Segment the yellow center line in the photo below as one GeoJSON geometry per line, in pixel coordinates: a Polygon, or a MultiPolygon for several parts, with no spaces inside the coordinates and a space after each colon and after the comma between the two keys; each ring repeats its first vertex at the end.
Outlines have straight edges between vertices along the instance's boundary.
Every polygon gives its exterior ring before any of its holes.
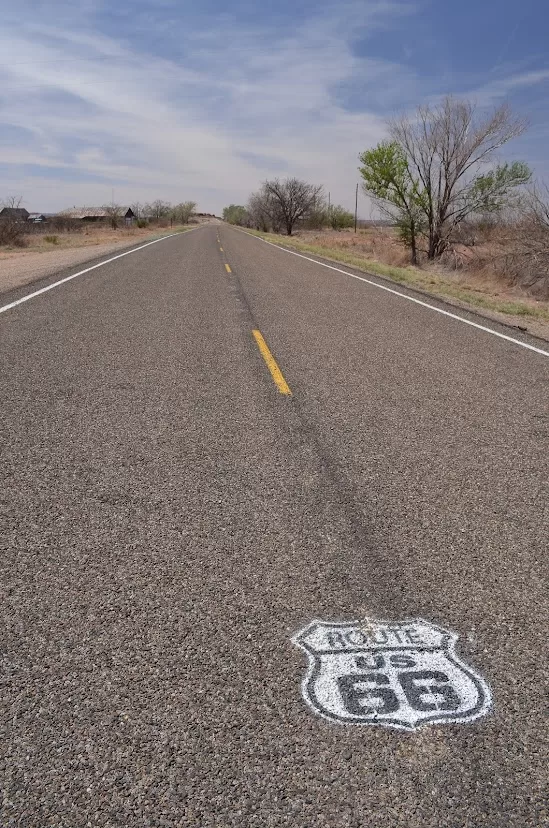
{"type": "Polygon", "coordinates": [[[220,251],[223,252],[223,248],[221,247],[220,246],[220,251]]]}
{"type": "Polygon", "coordinates": [[[225,262],[225,267],[227,272],[230,273],[232,272],[230,266],[226,263],[225,262]]]}
{"type": "Polygon", "coordinates": [[[282,373],[270,351],[260,331],[258,330],[253,330],[252,332],[261,353],[276,385],[281,394],[292,396],[291,390],[286,382],[282,373]]]}

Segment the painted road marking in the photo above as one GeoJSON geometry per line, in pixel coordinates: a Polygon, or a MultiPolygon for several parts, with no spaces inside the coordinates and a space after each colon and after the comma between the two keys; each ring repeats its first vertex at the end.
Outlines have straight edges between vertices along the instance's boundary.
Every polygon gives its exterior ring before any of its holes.
{"type": "Polygon", "coordinates": [[[220,246],[220,251],[223,252],[223,248],[221,247],[220,246]]]}
{"type": "Polygon", "coordinates": [[[225,267],[227,272],[230,273],[232,272],[230,266],[226,263],[225,262],[225,267]]]}
{"type": "Polygon", "coordinates": [[[365,725],[376,725],[408,730],[414,730],[424,724],[457,723],[470,722],[488,713],[492,704],[490,688],[472,668],[461,661],[455,651],[458,635],[422,619],[393,623],[366,619],[361,622],[342,623],[312,622],[291,640],[308,654],[309,662],[308,671],[301,687],[304,700],[314,712],[334,722],[365,725]]]}
{"type": "Polygon", "coordinates": [[[252,332],[261,353],[276,385],[282,394],[291,396],[292,393],[282,374],[263,337],[259,330],[253,330],[252,332]]]}
{"type": "Polygon", "coordinates": [[[531,345],[515,338],[496,331],[488,327],[464,318],[456,314],[449,312],[423,301],[371,280],[317,260],[248,233],[248,235],[276,248],[321,266],[343,274],[377,288],[426,308],[502,339],[549,358],[549,352],[531,345]]]}
{"type": "Polygon", "coordinates": [[[117,255],[62,279],[55,282],[43,288],[33,292],[19,299],[1,307],[0,308],[0,314],[26,302],[35,297],[45,293],[63,284],[123,257],[133,254],[147,247],[173,237],[190,231],[183,231],[180,233],[175,233],[152,241],[126,252],[117,255]]]}

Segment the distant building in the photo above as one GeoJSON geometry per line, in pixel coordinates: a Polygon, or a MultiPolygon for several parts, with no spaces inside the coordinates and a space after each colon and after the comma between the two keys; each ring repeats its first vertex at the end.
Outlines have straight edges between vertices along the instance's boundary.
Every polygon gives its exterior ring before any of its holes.
{"type": "MultiPolygon", "coordinates": [[[[93,222],[108,221],[111,217],[108,210],[101,208],[88,207],[86,208],[74,208],[66,210],[58,214],[61,217],[80,220],[87,222],[93,222]]],[[[133,210],[128,207],[123,207],[121,211],[120,217],[125,219],[127,224],[132,222],[135,217],[133,210]]]]}
{"type": "Polygon", "coordinates": [[[29,216],[29,212],[24,208],[16,208],[4,207],[0,212],[0,219],[10,219],[18,221],[27,221],[29,216]]]}

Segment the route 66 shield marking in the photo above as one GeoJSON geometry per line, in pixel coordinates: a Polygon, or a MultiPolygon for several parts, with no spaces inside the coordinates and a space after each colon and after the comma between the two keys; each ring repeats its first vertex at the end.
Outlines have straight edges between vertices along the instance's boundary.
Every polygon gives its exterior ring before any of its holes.
{"type": "Polygon", "coordinates": [[[458,635],[422,619],[393,623],[367,619],[359,622],[343,623],[312,622],[293,637],[292,641],[307,653],[310,663],[302,687],[304,699],[315,712],[335,722],[382,726],[413,730],[426,723],[468,722],[486,714],[491,706],[491,694],[488,685],[473,669],[462,662],[454,651],[458,635]]]}

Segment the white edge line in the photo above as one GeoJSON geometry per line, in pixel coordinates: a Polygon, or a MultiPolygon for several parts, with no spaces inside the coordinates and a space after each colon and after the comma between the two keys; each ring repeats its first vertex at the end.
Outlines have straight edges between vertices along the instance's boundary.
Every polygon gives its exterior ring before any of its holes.
{"type": "Polygon", "coordinates": [[[94,265],[57,281],[45,287],[26,295],[6,305],[0,307],[0,313],[5,312],[33,298],[49,291],[56,287],[61,285],[89,272],[123,257],[139,251],[151,245],[179,235],[182,235],[190,231],[181,231],[183,232],[170,234],[154,240],[122,253],[94,265]]]}
{"type": "Polygon", "coordinates": [[[380,284],[372,280],[359,276],[350,272],[327,264],[289,249],[273,243],[252,234],[246,233],[247,236],[260,240],[269,245],[281,250],[312,262],[316,264],[343,274],[402,298],[421,306],[480,330],[484,331],[497,337],[537,353],[545,357],[549,357],[549,352],[541,349],[510,336],[505,335],[490,328],[462,317],[458,315],[442,309],[396,290],[380,284]]]}

